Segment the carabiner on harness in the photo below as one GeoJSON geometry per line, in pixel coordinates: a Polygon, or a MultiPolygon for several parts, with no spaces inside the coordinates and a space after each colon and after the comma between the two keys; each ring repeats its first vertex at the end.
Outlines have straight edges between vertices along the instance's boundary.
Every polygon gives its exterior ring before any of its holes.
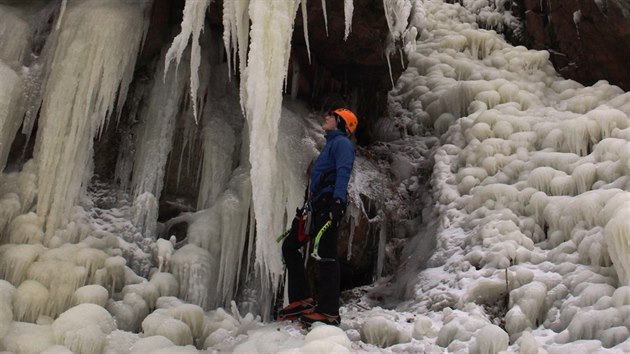
{"type": "Polygon", "coordinates": [[[330,226],[332,223],[331,219],[330,221],[329,219],[323,226],[317,234],[315,238],[313,253],[310,255],[314,258],[319,261],[322,260],[318,253],[319,244],[322,236],[330,226]]]}

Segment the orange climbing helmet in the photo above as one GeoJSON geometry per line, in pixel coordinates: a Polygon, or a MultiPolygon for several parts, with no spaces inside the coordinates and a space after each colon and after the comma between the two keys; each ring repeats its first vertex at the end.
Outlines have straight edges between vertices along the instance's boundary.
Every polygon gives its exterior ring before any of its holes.
{"type": "Polygon", "coordinates": [[[339,108],[332,111],[333,114],[343,119],[348,134],[351,134],[355,132],[358,125],[358,120],[356,116],[353,112],[348,109],[343,108],[339,108]]]}

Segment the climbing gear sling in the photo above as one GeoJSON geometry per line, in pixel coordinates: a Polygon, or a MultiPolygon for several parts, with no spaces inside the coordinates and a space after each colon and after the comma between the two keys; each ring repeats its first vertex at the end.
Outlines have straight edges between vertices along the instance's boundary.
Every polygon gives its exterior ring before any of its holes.
{"type": "Polygon", "coordinates": [[[319,261],[324,260],[318,255],[319,245],[321,238],[328,228],[331,226],[332,222],[331,220],[328,220],[319,231],[316,236],[315,238],[313,251],[311,255],[314,258],[319,261]]]}
{"type": "Polygon", "coordinates": [[[291,230],[291,228],[288,229],[277,237],[276,240],[277,244],[278,243],[282,241],[290,234],[291,230]]]}

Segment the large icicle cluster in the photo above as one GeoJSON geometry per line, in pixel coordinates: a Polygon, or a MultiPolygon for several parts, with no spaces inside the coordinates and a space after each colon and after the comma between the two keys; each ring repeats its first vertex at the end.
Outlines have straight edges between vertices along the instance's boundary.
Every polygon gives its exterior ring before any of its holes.
{"type": "Polygon", "coordinates": [[[197,121],[198,107],[197,93],[199,88],[199,79],[198,72],[201,60],[201,48],[199,42],[200,35],[204,28],[204,24],[207,10],[211,0],[197,0],[195,1],[186,1],[184,9],[184,15],[181,26],[181,32],[175,38],[172,45],[166,54],[165,63],[164,80],[169,71],[168,69],[172,60],[176,60],[178,65],[188,45],[190,39],[191,42],[190,67],[190,93],[195,120],[197,121]]]}
{"type": "Polygon", "coordinates": [[[145,30],[144,17],[144,3],[132,3],[125,1],[112,1],[105,3],[96,0],[73,3],[69,5],[62,20],[51,65],[49,69],[50,74],[43,98],[35,153],[38,163],[40,176],[47,176],[39,179],[37,213],[45,219],[46,234],[51,238],[57,228],[65,224],[70,209],[78,199],[82,186],[91,175],[92,144],[94,138],[107,122],[113,111],[122,109],[145,30]]]}
{"type": "Polygon", "coordinates": [[[279,221],[284,219],[285,211],[282,175],[279,166],[276,148],[278,141],[278,124],[281,112],[283,83],[288,68],[294,19],[298,8],[298,2],[269,2],[261,0],[255,0],[250,3],[250,16],[252,23],[250,34],[251,40],[245,84],[247,95],[245,106],[250,136],[250,150],[251,176],[253,187],[253,207],[256,219],[256,260],[262,274],[274,274],[271,285],[277,284],[282,270],[281,258],[278,247],[271,240],[282,231],[283,224],[279,221]]]}
{"type": "MultiPolygon", "coordinates": [[[[276,288],[281,270],[279,250],[273,242],[273,235],[280,234],[285,224],[289,184],[281,179],[277,152],[278,124],[281,113],[283,84],[287,74],[290,54],[293,24],[301,1],[271,2],[257,1],[225,1],[223,18],[224,30],[223,39],[228,55],[228,64],[231,68],[236,61],[237,51],[241,78],[241,104],[248,122],[249,160],[256,231],[256,263],[264,289],[276,288]],[[251,42],[248,49],[249,37],[251,42]]],[[[179,61],[189,37],[193,38],[191,61],[191,77],[196,75],[200,53],[197,49],[197,39],[203,28],[203,21],[208,3],[188,0],[185,7],[182,31],[167,54],[167,63],[175,58],[179,61]]],[[[206,205],[210,202],[207,198],[216,198],[221,188],[218,184],[213,192],[207,190],[200,195],[202,203],[206,205]]],[[[196,81],[193,77],[191,89],[193,100],[197,90],[196,81]]],[[[225,183],[224,178],[213,172],[219,178],[218,183],[225,183]]]]}

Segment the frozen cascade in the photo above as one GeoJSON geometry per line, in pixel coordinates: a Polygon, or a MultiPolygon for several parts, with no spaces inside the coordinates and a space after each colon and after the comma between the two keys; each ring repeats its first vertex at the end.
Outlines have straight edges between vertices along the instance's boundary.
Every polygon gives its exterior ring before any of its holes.
{"type": "Polygon", "coordinates": [[[204,23],[207,10],[211,0],[186,0],[181,28],[181,33],[176,36],[171,46],[166,54],[165,63],[165,76],[168,72],[168,68],[172,60],[176,60],[178,66],[183,54],[188,45],[190,39],[192,40],[190,60],[190,93],[195,121],[197,121],[198,111],[197,93],[199,86],[199,80],[198,71],[201,60],[201,49],[199,43],[199,39],[204,28],[204,23]]]}
{"type": "Polygon", "coordinates": [[[22,92],[22,80],[14,71],[0,60],[0,171],[4,170],[13,140],[22,122],[20,112],[22,92]]]}
{"type": "MultiPolygon", "coordinates": [[[[249,142],[248,128],[235,108],[236,89],[214,73],[225,68],[213,68],[213,82],[230,88],[223,103],[221,95],[199,98],[211,102],[212,111],[198,107],[203,131],[198,131],[189,111],[177,113],[186,120],[184,146],[199,145],[194,139],[203,140],[203,166],[199,176],[199,213],[185,215],[190,224],[187,244],[172,256],[170,273],[154,273],[150,282],[132,273],[129,253],[141,253],[124,240],[137,229],[122,222],[124,211],[97,211],[92,220],[62,225],[44,248],[42,218],[28,212],[36,196],[36,161],[30,160],[21,171],[0,176],[0,244],[0,272],[13,285],[0,280],[0,349],[12,352],[128,352],[265,351],[302,352],[347,352],[354,349],[379,350],[357,340],[360,333],[387,334],[396,347],[382,351],[427,352],[582,352],[617,353],[630,351],[628,313],[630,302],[630,260],[628,216],[630,181],[630,96],[604,82],[588,88],[556,76],[545,53],[506,46],[494,32],[476,29],[484,7],[501,6],[505,1],[469,0],[455,4],[426,0],[426,26],[418,26],[421,40],[405,47],[409,52],[409,66],[390,97],[410,131],[433,128],[444,146],[436,143],[435,168],[432,180],[439,216],[430,220],[438,225],[439,244],[427,270],[418,273],[422,237],[406,244],[401,259],[412,259],[406,263],[405,280],[419,279],[417,285],[405,282],[410,300],[394,311],[374,308],[366,312],[344,307],[342,328],[316,327],[306,336],[288,336],[276,323],[263,325],[233,310],[234,318],[221,310],[205,313],[196,306],[182,303],[176,296],[209,307],[226,304],[238,292],[238,281],[253,272],[245,264],[252,252],[252,186],[248,159],[265,141],[249,142]],[[508,280],[510,300],[505,330],[490,324],[489,302],[499,302],[508,280]],[[99,289],[99,304],[106,302],[108,289],[125,299],[107,304],[111,316],[100,306],[70,302],[73,296],[99,289]],[[130,332],[141,321],[145,336],[130,332]],[[413,341],[406,337],[415,317],[413,341]],[[143,321],[141,317],[157,305],[157,309],[143,321]],[[175,348],[172,343],[198,345],[175,348]],[[224,345],[236,339],[238,347],[224,345]]],[[[276,202],[287,207],[276,222],[286,226],[302,196],[308,159],[317,155],[313,137],[304,137],[304,126],[315,120],[298,103],[287,99],[278,110],[279,119],[268,130],[278,130],[273,173],[276,200],[262,200],[263,207],[276,202]]],[[[379,183],[366,185],[365,157],[356,160],[352,195],[364,194],[375,201],[379,183]]],[[[137,208],[154,212],[139,215],[138,226],[151,235],[158,201],[151,192],[136,198],[137,208]]],[[[269,307],[267,277],[262,268],[263,287],[254,284],[259,314],[269,307]]],[[[0,58],[0,107],[12,84],[1,74],[3,65],[15,74],[13,64],[0,58]]],[[[59,30],[61,34],[80,1],[70,1],[59,30]]],[[[247,1],[225,1],[234,8],[242,5],[239,17],[248,16],[247,1]]],[[[362,213],[355,204],[348,210],[355,228],[362,213]]],[[[387,223],[378,216],[369,220],[368,228],[387,223]]],[[[205,63],[199,64],[200,93],[203,89],[205,63]]],[[[396,233],[395,227],[380,227],[382,242],[386,233],[396,233]]],[[[275,235],[259,235],[257,242],[271,241],[275,235]]],[[[387,148],[396,155],[401,147],[390,142],[387,148]]],[[[376,271],[384,268],[380,253],[376,271]]],[[[88,168],[77,181],[90,177],[88,168]]],[[[367,179],[388,182],[388,177],[367,179]]],[[[416,39],[412,30],[405,39],[416,39]]]]}
{"type": "Polygon", "coordinates": [[[165,66],[163,60],[157,65],[153,83],[150,92],[148,105],[144,111],[140,112],[139,123],[136,129],[135,140],[136,148],[132,176],[132,193],[135,198],[144,193],[152,193],[158,201],[162,190],[166,163],[172,148],[174,127],[186,89],[186,82],[185,77],[186,69],[184,65],[169,68],[165,66]],[[169,70],[165,74],[164,70],[169,70]]]}
{"type": "Polygon", "coordinates": [[[282,232],[286,201],[284,188],[279,166],[276,148],[278,141],[278,122],[281,111],[283,81],[287,74],[294,20],[297,10],[298,2],[291,1],[287,2],[259,0],[253,0],[250,4],[250,15],[252,23],[250,34],[251,42],[245,83],[247,92],[246,115],[249,124],[251,176],[253,188],[253,204],[256,221],[256,262],[264,288],[276,288],[282,271],[281,256],[278,248],[275,243],[275,236],[282,232]]]}
{"type": "Polygon", "coordinates": [[[39,179],[37,211],[39,215],[46,218],[46,235],[51,236],[57,228],[64,224],[70,209],[77,200],[93,153],[92,147],[94,138],[115,109],[120,110],[125,101],[128,87],[132,77],[137,55],[145,31],[144,8],[148,3],[132,3],[121,0],[107,1],[89,0],[69,4],[61,24],[58,41],[53,56],[49,78],[42,103],[39,134],[36,143],[35,155],[39,163],[39,176],[47,176],[39,179]],[[121,57],[120,53],[131,53],[121,57]]]}
{"type": "Polygon", "coordinates": [[[21,64],[23,65],[21,74],[23,75],[25,93],[24,97],[25,113],[21,133],[25,135],[29,143],[33,135],[33,130],[37,122],[48,78],[50,73],[49,69],[51,65],[59,38],[59,31],[67,4],[67,0],[60,2],[45,2],[39,1],[25,2],[19,6],[32,28],[29,31],[30,36],[21,44],[30,46],[30,54],[23,57],[21,64]],[[38,43],[42,41],[46,37],[42,47],[38,48],[38,43]]]}
{"type": "MultiPolygon", "coordinates": [[[[201,141],[202,163],[198,178],[199,188],[197,213],[179,216],[167,223],[166,228],[171,224],[184,221],[189,224],[187,237],[188,245],[176,252],[171,259],[173,273],[180,283],[179,295],[184,299],[206,308],[228,305],[234,296],[243,262],[249,258],[242,255],[249,233],[248,229],[251,200],[251,182],[249,178],[248,150],[240,147],[248,140],[242,138],[245,120],[240,110],[233,110],[240,105],[237,86],[229,82],[229,71],[227,66],[221,63],[222,55],[215,45],[221,43],[212,31],[204,32],[203,42],[215,44],[211,49],[204,45],[201,55],[200,76],[208,86],[199,91],[208,95],[205,99],[212,103],[212,109],[200,109],[202,130],[198,135],[194,125],[189,124],[190,120],[184,121],[183,147],[198,143],[191,141],[192,137],[199,135],[201,141]]],[[[190,116],[189,112],[183,112],[185,117],[190,116]]]]}
{"type": "MultiPolygon", "coordinates": [[[[403,73],[391,95],[393,105],[400,103],[402,115],[434,131],[444,144],[436,150],[432,184],[440,215],[436,218],[438,247],[428,263],[430,268],[420,274],[407,273],[420,282],[414,291],[414,311],[441,309],[446,306],[466,312],[465,317],[446,310],[437,343],[451,351],[457,351],[461,344],[476,336],[479,345],[483,326],[465,328],[463,319],[477,317],[479,309],[505,296],[506,275],[510,284],[505,327],[511,343],[530,330],[552,352],[596,351],[603,346],[613,352],[626,352],[628,335],[626,309],[610,300],[628,286],[629,232],[627,219],[630,181],[628,174],[630,112],[626,105],[628,94],[602,80],[591,87],[560,78],[548,60],[550,53],[509,46],[496,32],[478,29],[479,15],[489,2],[473,1],[453,5],[440,1],[423,1],[421,10],[425,21],[415,48],[408,47],[409,69],[403,73]],[[445,292],[439,284],[450,284],[445,292]],[[588,341],[591,349],[580,347],[588,341]],[[412,93],[413,101],[405,97],[412,93]]],[[[509,23],[510,15],[505,12],[505,24],[509,23]]],[[[402,304],[399,310],[410,309],[402,304]]]]}
{"type": "Polygon", "coordinates": [[[173,270],[180,284],[180,296],[184,299],[205,308],[215,308],[219,306],[227,306],[234,296],[242,265],[242,255],[247,236],[248,215],[251,201],[251,184],[247,169],[242,167],[235,170],[227,190],[219,197],[211,208],[202,210],[191,216],[189,220],[190,225],[188,231],[188,245],[177,251],[171,259],[173,270]]]}

